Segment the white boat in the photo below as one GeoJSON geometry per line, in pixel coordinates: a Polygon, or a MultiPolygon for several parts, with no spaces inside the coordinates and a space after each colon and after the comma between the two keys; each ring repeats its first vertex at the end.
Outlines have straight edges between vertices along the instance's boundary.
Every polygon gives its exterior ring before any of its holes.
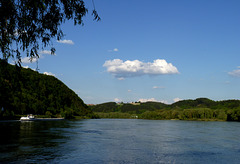
{"type": "Polygon", "coordinates": [[[22,117],[21,116],[20,121],[31,121],[35,120],[35,118],[32,114],[28,114],[30,115],[27,115],[27,117],[22,117]]]}

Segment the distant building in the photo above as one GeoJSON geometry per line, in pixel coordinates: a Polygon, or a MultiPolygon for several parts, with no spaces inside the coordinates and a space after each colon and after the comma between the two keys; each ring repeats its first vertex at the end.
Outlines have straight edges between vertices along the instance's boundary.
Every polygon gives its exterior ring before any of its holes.
{"type": "Polygon", "coordinates": [[[140,103],[138,102],[132,102],[128,104],[136,105],[140,105],[140,103]]]}

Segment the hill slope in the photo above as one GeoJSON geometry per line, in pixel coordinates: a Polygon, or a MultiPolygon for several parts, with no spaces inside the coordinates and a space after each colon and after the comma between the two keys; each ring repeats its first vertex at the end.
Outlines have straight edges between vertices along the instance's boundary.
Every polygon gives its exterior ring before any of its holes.
{"type": "Polygon", "coordinates": [[[92,115],[92,112],[76,94],[63,83],[59,80],[53,76],[44,75],[30,69],[21,68],[17,66],[13,66],[2,60],[0,60],[0,110],[0,118],[5,116],[12,116],[16,114],[28,114],[28,113],[45,115],[45,114],[50,116],[55,115],[67,117],[70,117],[74,115],[83,116],[88,116],[92,115]]]}
{"type": "Polygon", "coordinates": [[[198,98],[194,100],[183,100],[176,102],[172,104],[166,104],[158,102],[150,102],[131,104],[133,103],[126,103],[118,104],[114,102],[110,102],[101,104],[98,104],[90,107],[95,112],[130,112],[141,113],[145,111],[152,111],[164,109],[169,110],[178,109],[182,109],[199,108],[220,109],[239,109],[240,111],[240,100],[230,100],[214,101],[207,98],[198,98]]]}
{"type": "Polygon", "coordinates": [[[98,114],[101,118],[132,118],[155,119],[169,119],[192,120],[210,120],[233,121],[240,121],[240,100],[233,100],[215,101],[205,98],[200,98],[193,100],[185,100],[179,101],[169,105],[157,102],[136,103],[134,104],[129,103],[127,104],[121,103],[123,104],[117,104],[113,102],[106,103],[93,106],[91,106],[91,109],[98,114]]]}
{"type": "Polygon", "coordinates": [[[126,103],[118,104],[114,102],[109,102],[107,103],[99,104],[92,106],[91,105],[91,109],[95,112],[121,112],[126,113],[124,112],[131,113],[142,113],[146,111],[152,111],[162,109],[166,107],[167,107],[167,105],[159,102],[154,102],[136,103],[126,103]]]}

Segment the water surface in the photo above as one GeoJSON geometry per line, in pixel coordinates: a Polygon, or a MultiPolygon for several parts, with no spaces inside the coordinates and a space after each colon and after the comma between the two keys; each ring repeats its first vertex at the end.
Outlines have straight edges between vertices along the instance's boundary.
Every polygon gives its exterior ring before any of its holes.
{"type": "Polygon", "coordinates": [[[189,121],[157,120],[123,119],[100,119],[98,120],[79,120],[71,121],[67,120],[57,121],[48,121],[30,122],[10,121],[0,122],[0,126],[1,132],[0,137],[0,163],[239,163],[240,159],[240,124],[237,122],[211,122],[189,121]]]}

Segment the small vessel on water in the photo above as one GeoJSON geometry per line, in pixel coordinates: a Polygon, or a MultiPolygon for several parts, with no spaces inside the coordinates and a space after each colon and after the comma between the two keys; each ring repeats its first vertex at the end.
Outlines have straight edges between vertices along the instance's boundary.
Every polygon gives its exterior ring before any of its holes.
{"type": "Polygon", "coordinates": [[[60,120],[64,120],[64,118],[34,118],[36,117],[32,114],[28,114],[27,117],[22,117],[21,116],[20,121],[49,121],[60,120]]]}
{"type": "Polygon", "coordinates": [[[20,121],[31,121],[35,120],[35,119],[34,115],[30,114],[28,115],[26,116],[28,117],[22,117],[21,116],[20,121]]]}

